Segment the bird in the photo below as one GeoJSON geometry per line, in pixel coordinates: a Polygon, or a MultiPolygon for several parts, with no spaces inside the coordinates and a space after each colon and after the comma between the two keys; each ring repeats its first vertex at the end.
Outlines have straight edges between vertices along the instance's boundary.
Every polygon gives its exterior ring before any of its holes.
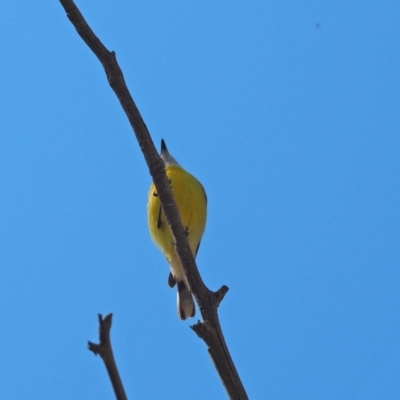
{"type": "MultiPolygon", "coordinates": [[[[196,258],[205,228],[207,216],[207,196],[204,188],[198,179],[184,169],[169,152],[164,140],[162,138],[160,156],[164,163],[165,167],[165,172],[184,227],[188,238],[189,246],[194,258],[196,258]]],[[[150,235],[155,244],[161,251],[165,257],[170,267],[170,272],[168,278],[168,284],[171,289],[177,284],[177,308],[178,316],[182,321],[195,316],[195,306],[193,297],[187,285],[180,260],[176,252],[171,231],[164,214],[155,185],[152,183],[149,190],[147,211],[148,213],[148,224],[150,235]]]]}

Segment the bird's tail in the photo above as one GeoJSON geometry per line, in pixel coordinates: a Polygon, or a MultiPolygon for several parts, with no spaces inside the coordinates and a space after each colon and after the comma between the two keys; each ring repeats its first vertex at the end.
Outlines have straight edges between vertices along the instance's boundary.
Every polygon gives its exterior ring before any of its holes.
{"type": "Polygon", "coordinates": [[[184,320],[188,318],[194,317],[195,313],[195,307],[193,298],[191,293],[183,280],[177,282],[178,293],[177,294],[177,305],[178,315],[181,320],[184,320]]]}

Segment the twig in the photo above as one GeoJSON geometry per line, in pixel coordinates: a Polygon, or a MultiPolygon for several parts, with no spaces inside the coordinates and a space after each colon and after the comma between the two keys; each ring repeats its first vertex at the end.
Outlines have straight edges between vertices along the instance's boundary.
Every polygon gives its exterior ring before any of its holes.
{"type": "Polygon", "coordinates": [[[204,322],[198,322],[192,328],[205,342],[209,348],[209,352],[219,375],[231,399],[243,400],[248,398],[235,366],[230,355],[221,329],[217,312],[217,308],[228,290],[227,286],[223,286],[216,292],[210,291],[205,285],[200,275],[189,247],[186,233],[183,227],[177,207],[173,198],[165,172],[164,165],[155,148],[146,126],[130,94],[125,82],[122,71],[117,62],[115,53],[108,50],[95,35],[72,0],[59,0],[66,12],[69,19],[81,37],[98,58],[105,70],[108,81],[120,102],[130,122],[143,153],[162,205],[163,210],[173,236],[177,253],[182,264],[186,279],[200,309],[204,322]]]}
{"type": "Polygon", "coordinates": [[[114,359],[111,343],[110,334],[112,323],[112,314],[110,313],[103,318],[101,314],[98,315],[99,325],[99,343],[97,344],[88,341],[88,349],[96,355],[99,355],[102,359],[104,363],[114,390],[115,395],[117,400],[128,400],[114,359]]]}

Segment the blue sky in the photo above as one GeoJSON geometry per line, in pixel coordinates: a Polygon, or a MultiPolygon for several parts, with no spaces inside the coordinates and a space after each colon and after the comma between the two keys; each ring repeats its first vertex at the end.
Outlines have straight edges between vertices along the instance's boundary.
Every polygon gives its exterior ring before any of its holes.
{"type": "MultiPolygon", "coordinates": [[[[130,89],[157,145],[164,137],[172,154],[205,185],[209,202],[207,227],[197,261],[206,284],[213,290],[226,283],[231,289],[220,307],[220,317],[230,350],[251,399],[314,399],[318,400],[393,399],[400,398],[400,262],[399,241],[400,49],[400,3],[396,1],[305,1],[200,2],[77,2],[79,8],[107,47],[115,51],[130,89]]],[[[73,29],[58,1],[0,2],[0,34],[2,47],[0,113],[1,128],[0,177],[0,266],[1,326],[0,397],[12,399],[69,399],[114,398],[102,363],[85,348],[87,340],[97,341],[97,313],[114,312],[112,336],[115,354],[129,397],[145,399],[220,399],[226,397],[203,344],[188,327],[197,320],[182,322],[176,317],[175,292],[167,287],[168,266],[147,232],[146,200],[150,177],[134,136],[98,62],[73,29]]]]}

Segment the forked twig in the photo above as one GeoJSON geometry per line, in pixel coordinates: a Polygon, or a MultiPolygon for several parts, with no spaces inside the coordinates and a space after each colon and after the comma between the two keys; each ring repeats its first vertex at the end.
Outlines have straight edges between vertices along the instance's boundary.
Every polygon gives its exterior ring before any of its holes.
{"type": "Polygon", "coordinates": [[[111,344],[110,333],[112,322],[112,314],[110,313],[104,317],[100,314],[98,314],[99,326],[99,344],[88,341],[88,349],[96,355],[99,355],[102,359],[106,368],[116,396],[116,400],[128,400],[114,358],[111,344]]]}

